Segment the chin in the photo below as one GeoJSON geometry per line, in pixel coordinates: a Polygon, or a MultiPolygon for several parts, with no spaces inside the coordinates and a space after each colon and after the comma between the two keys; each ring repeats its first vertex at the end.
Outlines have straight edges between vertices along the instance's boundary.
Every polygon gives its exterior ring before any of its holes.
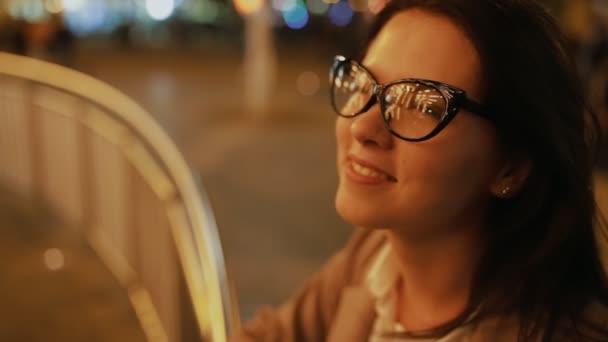
{"type": "Polygon", "coordinates": [[[351,198],[347,198],[338,191],[335,201],[335,208],[340,217],[346,222],[354,226],[372,229],[386,228],[386,222],[380,222],[383,220],[379,220],[379,209],[370,207],[368,203],[359,203],[351,198]]]}

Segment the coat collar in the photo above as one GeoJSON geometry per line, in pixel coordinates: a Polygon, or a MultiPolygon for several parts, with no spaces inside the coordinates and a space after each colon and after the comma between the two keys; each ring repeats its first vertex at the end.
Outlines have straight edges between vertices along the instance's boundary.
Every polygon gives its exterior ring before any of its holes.
{"type": "Polygon", "coordinates": [[[367,342],[376,317],[376,313],[374,309],[375,299],[370,292],[367,287],[363,286],[355,286],[347,287],[343,289],[334,321],[328,337],[328,342],[341,342],[345,341],[356,342],[367,342]]]}
{"type": "Polygon", "coordinates": [[[385,242],[366,271],[361,284],[344,288],[342,292],[336,317],[328,338],[329,342],[347,341],[358,342],[368,341],[371,332],[375,321],[378,314],[382,314],[382,310],[379,306],[387,296],[394,283],[394,271],[389,257],[391,248],[389,243],[385,242]]]}

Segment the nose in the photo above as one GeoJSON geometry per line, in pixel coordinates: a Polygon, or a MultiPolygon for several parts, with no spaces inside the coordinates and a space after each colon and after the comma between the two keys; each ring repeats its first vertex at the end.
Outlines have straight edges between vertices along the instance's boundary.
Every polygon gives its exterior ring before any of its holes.
{"type": "Polygon", "coordinates": [[[376,103],[367,111],[351,119],[352,120],[350,130],[353,137],[355,139],[363,145],[374,146],[384,149],[388,149],[392,148],[394,142],[394,138],[385,125],[382,116],[380,107],[378,103],[376,103]]]}

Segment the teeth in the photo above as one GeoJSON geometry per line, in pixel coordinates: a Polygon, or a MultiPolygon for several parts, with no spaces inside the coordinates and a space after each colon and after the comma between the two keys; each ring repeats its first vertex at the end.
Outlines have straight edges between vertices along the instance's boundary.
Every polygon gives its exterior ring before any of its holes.
{"type": "Polygon", "coordinates": [[[369,177],[381,179],[386,179],[387,177],[386,175],[382,174],[364,166],[357,163],[353,161],[352,163],[353,167],[353,170],[357,173],[364,176],[369,177]]]}

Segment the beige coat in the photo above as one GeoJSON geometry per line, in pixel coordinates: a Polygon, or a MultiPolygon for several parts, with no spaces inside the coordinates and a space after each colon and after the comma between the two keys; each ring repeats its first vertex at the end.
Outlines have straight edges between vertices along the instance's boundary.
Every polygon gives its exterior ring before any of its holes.
{"type": "MultiPolygon", "coordinates": [[[[321,271],[314,275],[292,299],[278,308],[263,308],[258,311],[253,319],[247,323],[228,340],[232,342],[273,342],[277,341],[300,342],[325,341],[334,342],[368,342],[375,318],[374,300],[364,282],[367,271],[376,254],[387,241],[384,233],[358,229],[343,249],[331,258],[321,271]]],[[[516,341],[516,331],[513,324],[488,322],[474,326],[468,326],[465,330],[439,340],[437,342],[507,342],[516,341]]]]}

